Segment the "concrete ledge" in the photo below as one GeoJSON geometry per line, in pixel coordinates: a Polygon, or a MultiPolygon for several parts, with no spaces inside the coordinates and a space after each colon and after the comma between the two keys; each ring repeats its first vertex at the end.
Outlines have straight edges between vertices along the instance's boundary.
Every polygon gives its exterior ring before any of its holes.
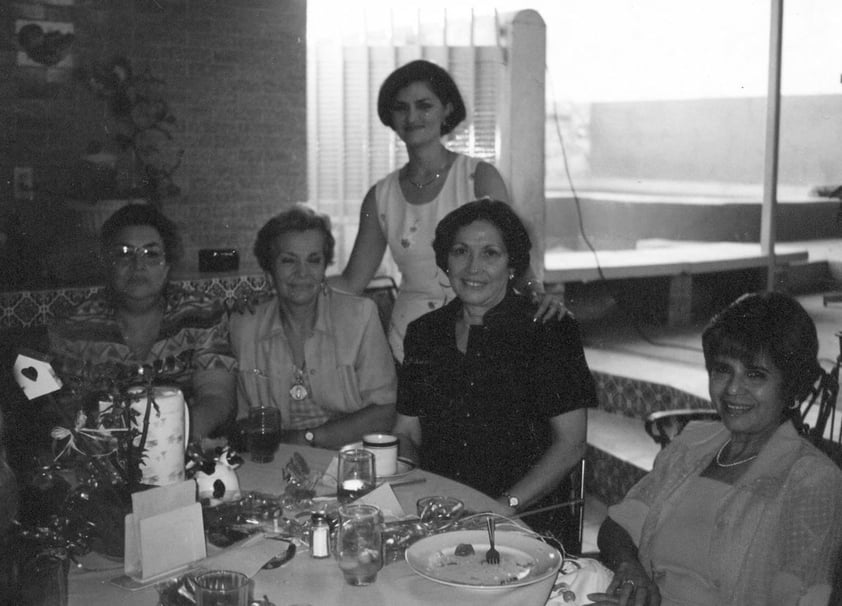
{"type": "Polygon", "coordinates": [[[586,457],[587,462],[585,484],[587,493],[595,495],[605,503],[609,505],[619,502],[633,484],[652,468],[654,459],[660,449],[644,430],[644,421],[623,414],[613,413],[598,409],[590,409],[588,413],[588,433],[586,457]]]}
{"type": "Polygon", "coordinates": [[[620,414],[612,413],[597,409],[590,409],[588,413],[588,444],[622,461],[633,465],[645,471],[651,471],[654,459],[660,449],[659,445],[646,433],[643,420],[620,414]]]}
{"type": "MultiPolygon", "coordinates": [[[[623,250],[600,250],[595,253],[589,251],[549,250],[545,253],[545,270],[544,281],[549,283],[663,276],[689,275],[727,271],[765,266],[768,262],[768,256],[761,253],[760,244],[727,242],[694,243],[623,250]]],[[[808,251],[798,246],[778,245],[775,249],[775,265],[785,265],[795,262],[808,261],[808,251]]]]}

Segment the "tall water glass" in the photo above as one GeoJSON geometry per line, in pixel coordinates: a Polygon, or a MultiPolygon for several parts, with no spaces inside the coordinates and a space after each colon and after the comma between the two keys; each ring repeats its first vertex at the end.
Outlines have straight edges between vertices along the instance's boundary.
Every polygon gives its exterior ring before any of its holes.
{"type": "Polygon", "coordinates": [[[375,458],[371,452],[361,449],[340,451],[338,458],[337,485],[337,499],[341,505],[349,503],[373,490],[376,486],[375,458]]]}
{"type": "Polygon", "coordinates": [[[336,557],[347,584],[355,586],[364,586],[373,583],[382,565],[382,538],[383,518],[380,509],[372,505],[353,503],[339,507],[339,524],[337,532],[336,557]]]}
{"type": "Polygon", "coordinates": [[[260,407],[250,409],[246,427],[247,446],[251,456],[251,460],[260,463],[267,463],[273,460],[275,451],[279,446],[281,438],[281,419],[280,410],[274,407],[260,407]]]}

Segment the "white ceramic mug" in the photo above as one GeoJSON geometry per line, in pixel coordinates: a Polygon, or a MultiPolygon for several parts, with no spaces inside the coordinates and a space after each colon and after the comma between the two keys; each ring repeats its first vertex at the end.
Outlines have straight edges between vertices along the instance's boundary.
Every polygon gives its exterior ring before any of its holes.
{"type": "MultiPolygon", "coordinates": [[[[151,395],[158,407],[150,406],[148,431],[146,440],[144,458],[141,464],[142,480],[144,484],[161,486],[185,480],[185,453],[189,432],[189,412],[181,390],[175,387],[163,386],[153,386],[151,395]]],[[[128,391],[133,396],[131,407],[139,413],[133,419],[138,431],[142,431],[144,418],[147,408],[148,399],[145,387],[136,387],[128,391]]]]}
{"type": "Polygon", "coordinates": [[[375,458],[375,471],[378,478],[395,475],[397,471],[398,443],[398,438],[392,435],[380,433],[372,433],[363,436],[363,448],[371,452],[375,458]]]}

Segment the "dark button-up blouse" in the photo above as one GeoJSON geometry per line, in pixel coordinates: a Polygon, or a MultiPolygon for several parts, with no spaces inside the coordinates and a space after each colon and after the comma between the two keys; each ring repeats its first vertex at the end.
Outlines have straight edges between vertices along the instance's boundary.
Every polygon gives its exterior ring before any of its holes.
{"type": "Polygon", "coordinates": [[[471,326],[466,354],[456,348],[455,324],[462,312],[461,301],[457,299],[440,309],[424,315],[409,325],[405,341],[405,359],[399,374],[397,411],[404,415],[418,417],[422,429],[421,464],[423,468],[455,479],[495,497],[518,481],[545,452],[551,441],[548,419],[575,409],[596,406],[595,386],[586,362],[577,323],[570,316],[545,323],[532,321],[536,307],[526,298],[510,291],[503,301],[485,315],[482,326],[471,326]]]}

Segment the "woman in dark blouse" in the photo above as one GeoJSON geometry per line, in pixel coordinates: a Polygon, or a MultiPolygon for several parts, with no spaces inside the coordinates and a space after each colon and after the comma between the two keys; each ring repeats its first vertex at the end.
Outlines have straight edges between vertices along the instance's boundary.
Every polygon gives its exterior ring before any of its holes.
{"type": "MultiPolygon", "coordinates": [[[[447,273],[458,298],[442,308],[425,315],[410,324],[405,339],[405,360],[399,372],[397,419],[394,431],[401,439],[402,453],[418,461],[423,468],[456,479],[498,499],[510,514],[568,498],[564,480],[584,454],[586,431],[586,408],[596,404],[595,388],[584,354],[576,322],[570,316],[544,323],[533,321],[536,306],[511,287],[529,266],[530,239],[521,221],[506,203],[486,199],[466,204],[445,217],[437,227],[434,245],[437,265],[447,273]]],[[[563,510],[525,519],[538,532],[552,532],[570,551],[577,551],[578,526],[565,523],[563,510]]]]}

